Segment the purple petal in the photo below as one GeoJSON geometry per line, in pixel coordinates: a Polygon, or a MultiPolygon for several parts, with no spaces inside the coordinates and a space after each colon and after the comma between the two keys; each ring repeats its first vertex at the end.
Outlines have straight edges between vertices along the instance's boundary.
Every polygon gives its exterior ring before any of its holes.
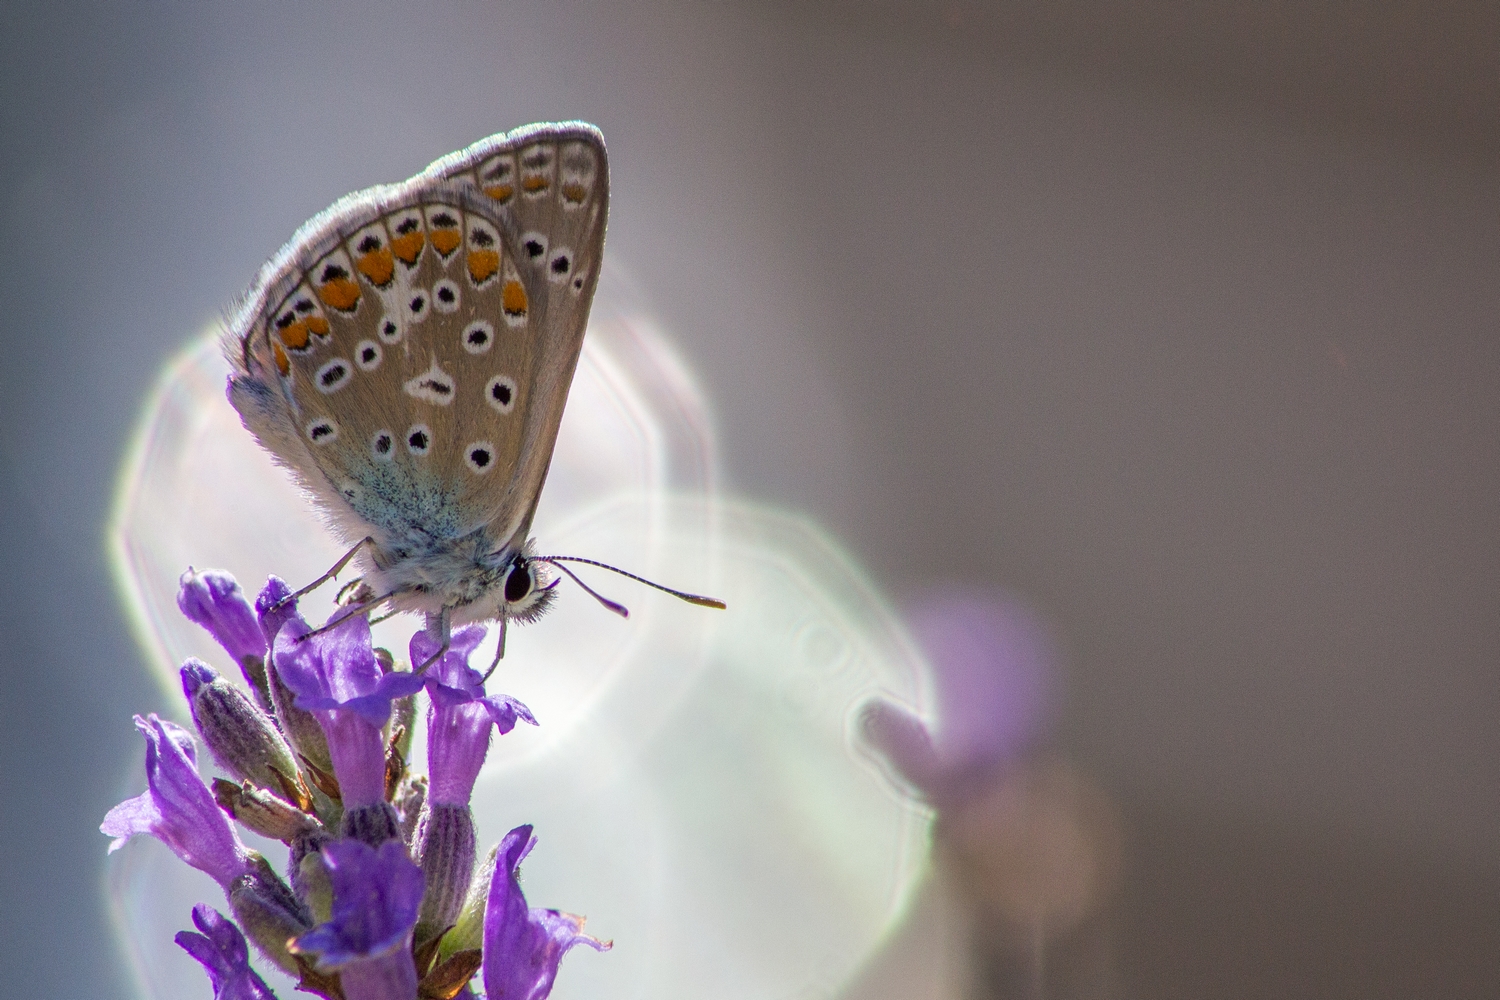
{"type": "Polygon", "coordinates": [[[380,729],[390,717],[392,699],[416,693],[424,682],[411,672],[384,673],[375,658],[368,623],[362,616],[353,616],[337,627],[317,635],[300,617],[287,620],[279,630],[273,653],[274,668],[283,683],[296,695],[296,706],[313,713],[323,730],[346,808],[384,801],[385,746],[380,729]]]}
{"type": "Polygon", "coordinates": [[[484,704],[470,701],[446,707],[434,704],[428,712],[428,770],[429,778],[428,801],[435,805],[467,805],[488,751],[493,722],[484,704]]]}
{"type": "Polygon", "coordinates": [[[292,594],[291,588],[281,579],[273,575],[269,577],[267,583],[258,596],[255,603],[256,617],[267,647],[273,647],[278,633],[286,622],[295,619],[300,620],[296,600],[280,603],[292,594]]]}
{"type": "Polygon", "coordinates": [[[179,580],[178,606],[187,617],[209,631],[238,665],[247,656],[265,657],[267,644],[256,615],[234,577],[225,571],[207,570],[200,573],[190,569],[179,580]]]}
{"type": "Polygon", "coordinates": [[[214,990],[214,1000],[276,1000],[274,993],[250,966],[246,940],[234,923],[207,905],[199,904],[193,908],[193,922],[202,933],[184,931],[177,934],[174,940],[205,968],[214,990]]]}
{"type": "Polygon", "coordinates": [[[186,863],[210,875],[227,891],[232,881],[247,870],[249,857],[229,821],[198,774],[190,735],[183,729],[152,715],[147,719],[136,716],[134,721],[147,740],[146,765],[148,790],[140,796],[124,801],[109,811],[99,829],[114,838],[110,851],[120,848],[129,837],[142,832],[157,837],[186,863]]]}
{"type": "Polygon", "coordinates": [[[306,697],[299,695],[296,702],[297,706],[307,710],[330,711],[338,709],[345,709],[356,713],[377,727],[384,725],[390,714],[392,700],[411,696],[422,690],[424,683],[423,678],[409,671],[394,671],[382,676],[371,693],[342,701],[333,697],[306,697]]]}
{"type": "MultiPolygon", "coordinates": [[[[454,632],[448,652],[423,675],[431,702],[428,715],[429,800],[435,804],[466,805],[486,756],[494,726],[502,735],[511,731],[520,719],[535,725],[536,721],[529,709],[518,700],[505,695],[486,696],[481,673],[469,667],[466,661],[487,634],[484,626],[472,625],[454,632]]],[[[413,636],[409,647],[412,663],[420,665],[433,658],[441,645],[424,631],[413,636]]]]}
{"type": "Polygon", "coordinates": [[[582,933],[583,918],[553,910],[528,908],[519,884],[517,869],[536,842],[529,824],[513,830],[503,839],[486,906],[483,937],[483,979],[487,1000],[544,1000],[550,993],[563,955],[580,942],[602,952],[612,946],[582,933]]]}
{"type": "MultiPolygon", "coordinates": [[[[463,627],[452,633],[449,646],[442,659],[426,671],[424,676],[437,684],[470,693],[482,689],[481,674],[468,666],[468,659],[485,638],[488,629],[476,624],[463,627]]],[[[440,643],[423,631],[415,634],[408,645],[414,671],[431,658],[440,647],[440,643]]]]}
{"type": "MultiPolygon", "coordinates": [[[[310,707],[305,700],[315,699],[332,703],[328,708],[341,706],[358,698],[379,694],[384,674],[375,658],[368,622],[360,615],[353,615],[331,630],[315,635],[307,623],[298,618],[288,620],[279,631],[274,649],[274,663],[283,682],[298,695],[298,707],[310,707]]],[[[388,715],[380,718],[378,724],[383,724],[388,715]]]]}
{"type": "Polygon", "coordinates": [[[331,842],[322,849],[333,893],[331,920],[296,938],[295,951],[316,955],[320,970],[339,969],[352,963],[378,959],[401,953],[410,961],[409,945],[424,889],[423,872],[408,858],[404,844],[390,840],[377,849],[355,840],[346,839],[331,842]]]}
{"type": "Polygon", "coordinates": [[[528,707],[517,699],[507,695],[496,695],[480,699],[500,733],[504,735],[512,730],[519,719],[535,726],[539,725],[528,707]]]}

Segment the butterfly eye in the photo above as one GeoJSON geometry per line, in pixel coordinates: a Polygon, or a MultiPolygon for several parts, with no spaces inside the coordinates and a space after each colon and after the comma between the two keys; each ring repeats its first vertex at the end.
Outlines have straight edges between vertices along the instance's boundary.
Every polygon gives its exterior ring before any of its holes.
{"type": "Polygon", "coordinates": [[[504,598],[507,603],[517,603],[526,597],[532,590],[534,582],[529,565],[525,561],[517,560],[513,565],[506,578],[504,586],[504,598]]]}

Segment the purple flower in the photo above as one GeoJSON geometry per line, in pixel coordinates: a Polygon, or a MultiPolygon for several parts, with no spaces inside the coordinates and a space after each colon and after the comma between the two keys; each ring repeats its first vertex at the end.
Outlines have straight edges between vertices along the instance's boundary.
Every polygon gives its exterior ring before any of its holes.
{"type": "MultiPolygon", "coordinates": [[[[434,804],[467,805],[486,755],[493,725],[502,735],[511,731],[519,719],[536,726],[535,718],[523,703],[506,695],[489,696],[485,693],[481,674],[468,666],[468,658],[485,637],[486,628],[474,624],[452,633],[448,652],[425,673],[425,685],[432,704],[428,713],[429,802],[434,804]]],[[[408,649],[414,667],[427,662],[438,651],[440,643],[422,631],[413,636],[408,649]]]]}
{"type": "Polygon", "coordinates": [[[200,573],[190,568],[179,580],[178,607],[188,618],[207,629],[238,665],[247,656],[265,657],[267,644],[255,614],[238,583],[232,575],[222,570],[206,570],[200,573]]]}
{"type": "Polygon", "coordinates": [[[276,637],[281,627],[285,622],[294,618],[300,618],[297,608],[297,602],[286,600],[293,592],[289,586],[278,577],[272,575],[258,596],[255,605],[255,615],[258,621],[258,625],[267,648],[274,647],[276,637]]]}
{"type": "Polygon", "coordinates": [[[342,624],[317,636],[299,616],[287,619],[278,631],[273,654],[275,668],[282,681],[296,694],[296,707],[312,712],[321,723],[346,809],[385,801],[385,748],[380,730],[390,715],[392,699],[414,695],[422,686],[422,679],[409,672],[383,673],[374,655],[368,622],[360,615],[352,615],[342,624]]]}
{"type": "Polygon", "coordinates": [[[483,942],[483,978],[486,1000],[543,1000],[550,994],[562,956],[576,944],[585,944],[601,952],[612,946],[582,933],[584,918],[554,910],[528,907],[518,880],[518,866],[536,843],[530,825],[511,830],[500,844],[498,861],[491,884],[485,912],[483,942]]]}
{"type": "Polygon", "coordinates": [[[214,878],[227,892],[236,878],[250,871],[250,857],[224,813],[217,806],[213,796],[198,774],[193,737],[185,730],[152,714],[147,720],[135,715],[135,724],[147,740],[146,763],[148,790],[138,797],[124,801],[109,811],[99,829],[115,839],[109,851],[118,850],[130,836],[143,832],[158,838],[184,861],[214,878]]]}
{"type": "Polygon", "coordinates": [[[214,989],[214,1000],[276,1000],[275,994],[250,966],[246,940],[234,923],[206,904],[197,904],[192,911],[193,922],[201,933],[182,931],[175,936],[175,941],[205,968],[214,989]]]}
{"type": "Polygon", "coordinates": [[[898,704],[878,697],[863,708],[861,720],[866,740],[932,803],[944,809],[959,805],[991,786],[995,775],[1004,771],[1044,735],[1050,706],[1055,657],[1044,626],[1027,606],[999,592],[976,588],[949,588],[927,597],[910,612],[910,626],[932,665],[937,693],[938,725],[932,732],[921,718],[898,704]]]}
{"type": "Polygon", "coordinates": [[[423,892],[423,873],[408,857],[400,841],[388,841],[377,849],[361,842],[347,839],[331,842],[322,849],[332,889],[331,920],[297,937],[291,946],[294,953],[315,956],[319,971],[340,973],[344,996],[361,1000],[412,1000],[416,997],[417,975],[411,951],[412,935],[423,892]]]}
{"type": "Polygon", "coordinates": [[[975,587],[948,587],[928,595],[912,608],[909,617],[911,629],[934,668],[940,723],[934,747],[945,769],[952,771],[989,768],[1015,758],[1044,734],[1050,708],[1056,658],[1045,626],[1028,605],[1001,591],[975,587]]]}

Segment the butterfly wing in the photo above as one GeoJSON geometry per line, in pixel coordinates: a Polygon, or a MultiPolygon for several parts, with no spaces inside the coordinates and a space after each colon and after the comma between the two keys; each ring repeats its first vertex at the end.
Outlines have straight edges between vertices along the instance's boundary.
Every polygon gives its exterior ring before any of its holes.
{"type": "MultiPolygon", "coordinates": [[[[530,377],[523,387],[530,395],[515,404],[525,410],[516,462],[504,492],[473,496],[481,519],[491,526],[491,538],[517,549],[525,540],[550,463],[566,399],[578,361],[602,261],[609,198],[607,162],[601,134],[592,126],[580,123],[531,126],[482,141],[429,167],[428,172],[473,186],[500,211],[506,238],[507,260],[514,260],[515,275],[508,274],[501,288],[504,320],[530,345],[530,377]],[[529,315],[518,318],[513,312],[523,287],[529,315]]],[[[487,403],[496,404],[495,387],[477,359],[475,376],[491,388],[487,403]]]]}
{"type": "Polygon", "coordinates": [[[537,125],[488,139],[439,161],[410,181],[349,196],[306,225],[271,263],[232,323],[227,349],[235,368],[229,394],[247,426],[282,463],[292,469],[350,541],[369,533],[394,557],[433,552],[482,528],[486,545],[515,549],[524,539],[544,480],[597,282],[608,205],[607,170],[602,138],[590,125],[537,125]]]}

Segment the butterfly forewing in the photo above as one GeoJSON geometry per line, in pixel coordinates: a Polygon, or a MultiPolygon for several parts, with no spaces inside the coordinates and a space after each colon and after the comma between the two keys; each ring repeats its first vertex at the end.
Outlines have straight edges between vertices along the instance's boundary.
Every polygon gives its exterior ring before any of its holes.
{"type": "Polygon", "coordinates": [[[428,551],[483,527],[497,550],[523,541],[547,467],[582,340],[602,251],[608,192],[603,145],[591,126],[538,126],[488,140],[438,162],[410,182],[349,197],[308,225],[271,265],[235,325],[233,400],[248,425],[283,462],[293,468],[351,537],[370,532],[390,551],[428,551]]]}

